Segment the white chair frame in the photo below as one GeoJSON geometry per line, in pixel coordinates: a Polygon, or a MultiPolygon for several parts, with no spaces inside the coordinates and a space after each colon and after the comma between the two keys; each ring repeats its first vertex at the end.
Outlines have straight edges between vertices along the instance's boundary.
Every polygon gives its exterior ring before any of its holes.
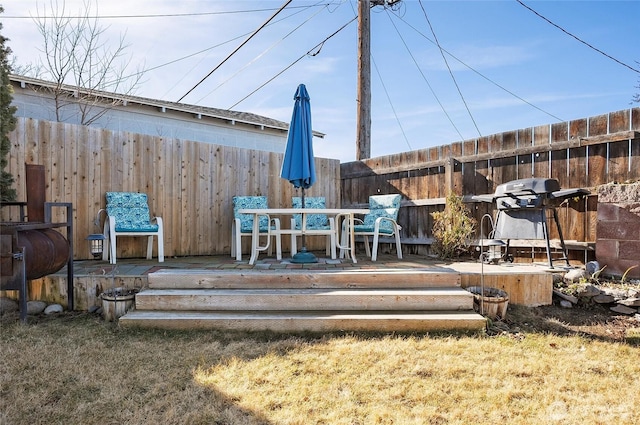
{"type": "Polygon", "coordinates": [[[155,217],[150,220],[158,225],[158,232],[126,232],[116,231],[116,218],[112,216],[108,216],[105,220],[104,227],[105,242],[108,248],[103,250],[103,260],[105,261],[110,260],[110,264],[116,264],[116,241],[118,236],[141,237],[147,237],[147,250],[146,259],[152,259],[153,241],[154,236],[157,236],[158,246],[158,262],[164,262],[164,248],[163,225],[162,217],[155,217]]]}
{"type": "MultiPolygon", "coordinates": [[[[253,232],[241,232],[241,220],[237,218],[232,219],[231,240],[231,257],[235,256],[236,261],[242,261],[242,237],[251,237],[253,232]]],[[[279,219],[275,218],[270,220],[273,224],[274,228],[273,230],[269,224],[267,233],[260,233],[260,236],[267,236],[267,241],[264,247],[259,246],[259,250],[268,250],[268,255],[272,255],[272,247],[270,243],[271,237],[275,238],[276,250],[276,256],[277,260],[281,260],[282,258],[281,235],[282,233],[279,219]]]]}
{"type": "MultiPolygon", "coordinates": [[[[356,231],[355,236],[364,236],[364,243],[366,255],[371,257],[371,261],[376,261],[377,257],[380,233],[379,230],[381,222],[385,220],[391,222],[393,229],[393,235],[389,235],[385,233],[381,234],[384,236],[394,236],[396,245],[397,257],[398,259],[402,259],[402,251],[400,239],[400,231],[402,228],[395,220],[385,217],[378,217],[375,222],[373,232],[368,232],[356,231]],[[373,236],[373,243],[371,248],[369,244],[369,236],[373,236]]],[[[342,240],[346,240],[348,235],[346,225],[342,228],[342,240]]],[[[340,258],[344,258],[346,249],[341,249],[340,258]]],[[[354,220],[362,223],[363,221],[357,218],[354,220]]]]}
{"type": "MultiPolygon", "coordinates": [[[[402,251],[400,239],[400,230],[403,228],[398,224],[396,220],[400,206],[400,195],[389,195],[373,195],[369,197],[370,213],[365,216],[364,220],[356,219],[359,222],[367,225],[360,228],[354,227],[354,234],[357,236],[363,236],[366,254],[371,257],[371,261],[376,261],[377,257],[381,224],[388,222],[391,228],[391,234],[388,229],[384,229],[382,236],[394,236],[395,240],[398,259],[402,259],[402,251]],[[369,236],[373,236],[373,248],[369,247],[369,236]],[[375,218],[372,229],[371,227],[370,218],[375,218]]],[[[344,243],[347,233],[346,222],[342,230],[342,240],[344,243]]],[[[343,258],[345,254],[345,250],[341,248],[340,257],[343,258]]]]}
{"type": "MultiPolygon", "coordinates": [[[[231,236],[231,256],[235,257],[236,261],[242,261],[242,237],[252,237],[252,230],[242,232],[242,219],[236,215],[236,198],[246,198],[243,200],[247,201],[253,198],[264,198],[264,204],[257,206],[266,208],[267,199],[263,196],[258,196],[246,195],[242,196],[234,197],[234,218],[232,219],[231,236]]],[[[268,221],[267,232],[261,232],[260,236],[267,235],[267,241],[264,247],[258,246],[259,251],[268,249],[268,255],[272,255],[272,246],[270,243],[272,235],[275,239],[276,245],[276,255],[278,260],[282,260],[281,235],[282,233],[279,219],[275,218],[271,219],[268,215],[264,214],[268,221]]]]}
{"type": "MultiPolygon", "coordinates": [[[[305,236],[326,236],[326,255],[329,256],[330,254],[332,259],[337,259],[337,253],[336,249],[337,243],[337,237],[338,233],[335,224],[335,219],[329,216],[328,220],[330,229],[310,229],[306,228],[306,220],[303,219],[302,228],[300,231],[291,232],[291,256],[293,257],[297,252],[297,242],[296,238],[304,233],[305,236]]],[[[295,229],[295,219],[291,218],[291,229],[295,229]]]]}

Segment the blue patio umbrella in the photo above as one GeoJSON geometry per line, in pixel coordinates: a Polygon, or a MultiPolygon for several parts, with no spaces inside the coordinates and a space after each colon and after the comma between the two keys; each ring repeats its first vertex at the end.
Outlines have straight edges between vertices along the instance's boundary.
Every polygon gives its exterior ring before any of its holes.
{"type": "MultiPolygon", "coordinates": [[[[301,188],[302,194],[301,198],[303,209],[305,205],[305,190],[312,186],[316,179],[312,139],[312,125],[309,95],[304,84],[299,84],[294,97],[295,102],[291,122],[289,128],[286,148],[281,171],[281,177],[292,183],[294,187],[301,188]]],[[[302,251],[293,257],[293,262],[318,262],[314,255],[306,251],[305,238],[304,234],[302,234],[302,251]]]]}

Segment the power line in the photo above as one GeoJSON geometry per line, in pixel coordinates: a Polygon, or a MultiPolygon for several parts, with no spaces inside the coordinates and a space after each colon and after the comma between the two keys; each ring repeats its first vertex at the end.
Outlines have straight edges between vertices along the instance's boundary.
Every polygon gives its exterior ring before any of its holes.
{"type": "Polygon", "coordinates": [[[409,150],[414,150],[413,149],[408,139],[394,107],[387,89],[376,63],[372,54],[371,56],[372,62],[385,93],[396,120],[399,126],[404,139],[408,146],[409,150]]]}
{"type": "MultiPolygon", "coordinates": [[[[555,119],[560,122],[567,121],[561,118],[560,118],[545,110],[537,106],[511,91],[506,88],[478,71],[454,55],[450,52],[443,48],[442,50],[459,63],[467,68],[482,78],[516,98],[532,107],[549,116],[555,119]]],[[[437,45],[435,42],[425,35],[419,30],[404,20],[400,17],[396,15],[396,17],[428,41],[432,43],[437,45]]]]}
{"type": "Polygon", "coordinates": [[[585,41],[576,36],[548,19],[530,7],[525,4],[520,0],[516,0],[518,3],[536,15],[550,24],[576,40],[599,53],[623,66],[637,73],[640,73],[640,70],[636,69],[625,63],[615,58],[585,41]]]}
{"type": "Polygon", "coordinates": [[[241,48],[247,43],[260,31],[286,7],[293,0],[287,0],[273,15],[258,28],[242,43],[233,51],[218,65],[213,69],[176,102],[179,102],[196,88],[218,69],[241,48]]]}
{"type": "Polygon", "coordinates": [[[408,46],[391,17],[388,15],[390,21],[394,27],[398,36],[404,45],[409,55],[413,61],[418,71],[422,76],[423,79],[426,83],[435,99],[445,115],[449,121],[458,134],[461,140],[466,140],[464,138],[455,124],[441,102],[432,86],[429,82],[426,76],[420,67],[417,61],[411,52],[408,46]]]}
{"type": "Polygon", "coordinates": [[[286,71],[292,67],[298,62],[307,56],[315,56],[319,54],[325,42],[337,34],[358,18],[354,17],[333,33],[317,44],[308,51],[268,80],[261,85],[250,93],[228,108],[230,110],[257,92],[269,83],[275,79],[286,71]]]}
{"type": "MultiPolygon", "coordinates": [[[[245,69],[262,57],[268,52],[274,48],[315,17],[325,9],[319,9],[319,10],[305,20],[284,36],[282,37],[270,46],[249,62],[243,66],[213,89],[199,99],[196,103],[197,105],[199,103],[218,89],[227,83],[242,72],[245,69]]],[[[301,12],[299,11],[289,16],[290,17],[301,12]]],[[[329,6],[324,6],[326,8],[329,6]]]]}
{"type": "MultiPolygon", "coordinates": [[[[246,32],[223,42],[214,45],[197,51],[170,61],[153,66],[132,74],[124,78],[136,76],[156,70],[196,56],[242,38],[251,34],[251,32],[246,32]]],[[[288,16],[272,22],[268,25],[274,25],[300,13],[305,11],[303,10],[292,13],[288,16]]],[[[302,6],[290,7],[289,9],[303,8],[307,9],[318,6],[323,5],[321,2],[310,6],[302,6]]],[[[329,2],[319,11],[321,11],[330,6],[329,2]]],[[[178,84],[177,82],[173,87],[168,90],[167,93],[178,84]]],[[[267,10],[273,10],[272,8],[267,10]]]]}
{"type": "Polygon", "coordinates": [[[432,34],[450,75],[470,118],[480,137],[482,137],[482,133],[481,133],[464,97],[448,62],[442,48],[436,35],[433,27],[430,21],[422,3],[422,0],[419,0],[419,3],[432,34]]]}
{"type": "MultiPolygon", "coordinates": [[[[266,8],[262,9],[237,10],[229,11],[205,12],[181,13],[155,14],[129,15],[109,15],[79,16],[66,16],[67,19],[109,19],[154,18],[160,18],[191,17],[236,14],[251,13],[264,12],[276,10],[275,8],[266,8]]],[[[33,16],[3,16],[3,19],[33,19],[33,16]]],[[[55,19],[60,18],[59,16],[38,16],[38,19],[55,19]]],[[[311,7],[302,5],[300,6],[292,6],[288,9],[305,8],[311,7]]],[[[328,7],[332,3],[324,3],[324,6],[328,7]]],[[[317,7],[323,4],[316,4],[317,7]]]]}
{"type": "MultiPolygon", "coordinates": [[[[210,47],[190,54],[168,62],[153,67],[148,69],[144,70],[144,72],[152,71],[195,56],[226,44],[244,37],[251,33],[246,33],[226,41],[210,47]]],[[[177,80],[174,84],[165,91],[163,97],[168,95],[172,90],[186,78],[189,73],[203,61],[207,57],[205,56],[200,59],[194,67],[188,72],[184,73],[182,77],[177,80]]]]}

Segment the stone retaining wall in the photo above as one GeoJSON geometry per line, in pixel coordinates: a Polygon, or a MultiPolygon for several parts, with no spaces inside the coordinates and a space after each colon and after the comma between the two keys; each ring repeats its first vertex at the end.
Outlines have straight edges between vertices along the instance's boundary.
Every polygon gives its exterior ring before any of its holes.
{"type": "Polygon", "coordinates": [[[606,266],[602,274],[614,276],[622,276],[628,269],[627,278],[640,278],[640,182],[626,184],[607,184],[598,187],[596,258],[601,266],[606,266]]]}

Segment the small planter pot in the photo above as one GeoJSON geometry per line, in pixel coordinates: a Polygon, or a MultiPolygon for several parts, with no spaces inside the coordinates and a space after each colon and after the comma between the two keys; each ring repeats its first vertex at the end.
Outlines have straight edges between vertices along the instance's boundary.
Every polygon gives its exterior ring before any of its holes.
{"type": "Polygon", "coordinates": [[[483,292],[481,286],[472,286],[465,289],[475,295],[474,296],[474,310],[493,320],[498,318],[503,319],[505,318],[509,300],[509,297],[506,291],[496,288],[486,287],[483,292]]]}
{"type": "Polygon", "coordinates": [[[101,295],[103,316],[106,321],[116,321],[135,305],[135,291],[130,290],[124,291],[120,288],[116,288],[115,290],[110,290],[104,291],[101,295]]]}

